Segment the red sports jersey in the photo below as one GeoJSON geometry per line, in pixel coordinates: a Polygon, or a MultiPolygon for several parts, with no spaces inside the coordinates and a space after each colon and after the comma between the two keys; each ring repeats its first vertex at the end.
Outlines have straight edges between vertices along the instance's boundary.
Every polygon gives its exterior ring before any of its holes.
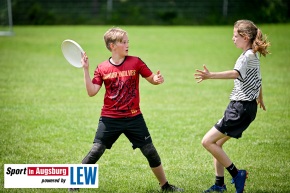
{"type": "Polygon", "coordinates": [[[140,101],[139,90],[139,75],[146,78],[152,75],[152,72],[147,66],[140,58],[131,56],[126,56],[122,64],[118,65],[114,65],[107,60],[98,65],[94,73],[94,77],[91,83],[100,85],[104,82],[106,90],[104,98],[104,104],[101,112],[101,116],[109,117],[114,118],[120,118],[136,116],[136,115],[141,114],[140,106],[139,105],[140,101]]]}

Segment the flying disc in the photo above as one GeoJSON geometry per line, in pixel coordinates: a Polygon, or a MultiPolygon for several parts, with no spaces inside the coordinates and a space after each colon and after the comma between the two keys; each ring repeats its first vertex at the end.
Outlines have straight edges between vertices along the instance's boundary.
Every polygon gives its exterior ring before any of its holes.
{"type": "Polygon", "coordinates": [[[76,42],[72,40],[68,39],[63,41],[61,46],[62,52],[65,58],[69,63],[75,67],[80,68],[82,67],[81,61],[82,55],[84,52],[80,45],[76,42]]]}

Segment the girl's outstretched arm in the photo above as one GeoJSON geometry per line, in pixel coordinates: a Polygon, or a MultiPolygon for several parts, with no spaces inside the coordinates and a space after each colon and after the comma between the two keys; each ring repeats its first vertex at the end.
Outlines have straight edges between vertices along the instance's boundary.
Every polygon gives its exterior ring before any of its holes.
{"type": "Polygon", "coordinates": [[[239,77],[239,73],[235,70],[224,71],[220,72],[211,72],[207,69],[206,65],[203,65],[204,70],[196,70],[197,73],[194,74],[195,78],[196,80],[197,78],[197,83],[199,83],[203,81],[203,80],[212,79],[235,79],[239,77]]]}

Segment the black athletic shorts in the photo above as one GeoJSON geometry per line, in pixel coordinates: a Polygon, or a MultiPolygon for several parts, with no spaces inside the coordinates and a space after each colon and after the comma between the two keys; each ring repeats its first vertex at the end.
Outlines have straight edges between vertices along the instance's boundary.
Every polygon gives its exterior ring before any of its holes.
{"type": "Polygon", "coordinates": [[[222,133],[231,137],[236,138],[240,138],[242,135],[243,131],[245,131],[253,120],[255,119],[257,111],[257,104],[256,100],[252,100],[254,101],[231,101],[227,107],[227,109],[225,110],[223,118],[218,121],[215,125],[215,128],[219,130],[222,133]]]}
{"type": "Polygon", "coordinates": [[[144,119],[142,114],[138,115],[134,117],[122,118],[116,118],[100,117],[99,121],[98,128],[95,135],[94,143],[99,143],[105,145],[107,149],[110,149],[115,142],[119,137],[120,135],[124,133],[124,135],[128,138],[132,145],[133,149],[142,147],[143,146],[149,143],[152,143],[152,140],[144,119]]]}

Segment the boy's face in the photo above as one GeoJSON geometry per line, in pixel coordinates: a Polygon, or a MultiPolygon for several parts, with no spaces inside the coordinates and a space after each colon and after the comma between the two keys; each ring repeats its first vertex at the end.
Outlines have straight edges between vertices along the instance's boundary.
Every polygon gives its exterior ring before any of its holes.
{"type": "Polygon", "coordinates": [[[129,47],[129,43],[128,36],[126,35],[124,35],[123,40],[120,42],[116,42],[113,46],[113,50],[112,48],[113,53],[115,53],[121,56],[127,56],[128,54],[129,47]]]}

